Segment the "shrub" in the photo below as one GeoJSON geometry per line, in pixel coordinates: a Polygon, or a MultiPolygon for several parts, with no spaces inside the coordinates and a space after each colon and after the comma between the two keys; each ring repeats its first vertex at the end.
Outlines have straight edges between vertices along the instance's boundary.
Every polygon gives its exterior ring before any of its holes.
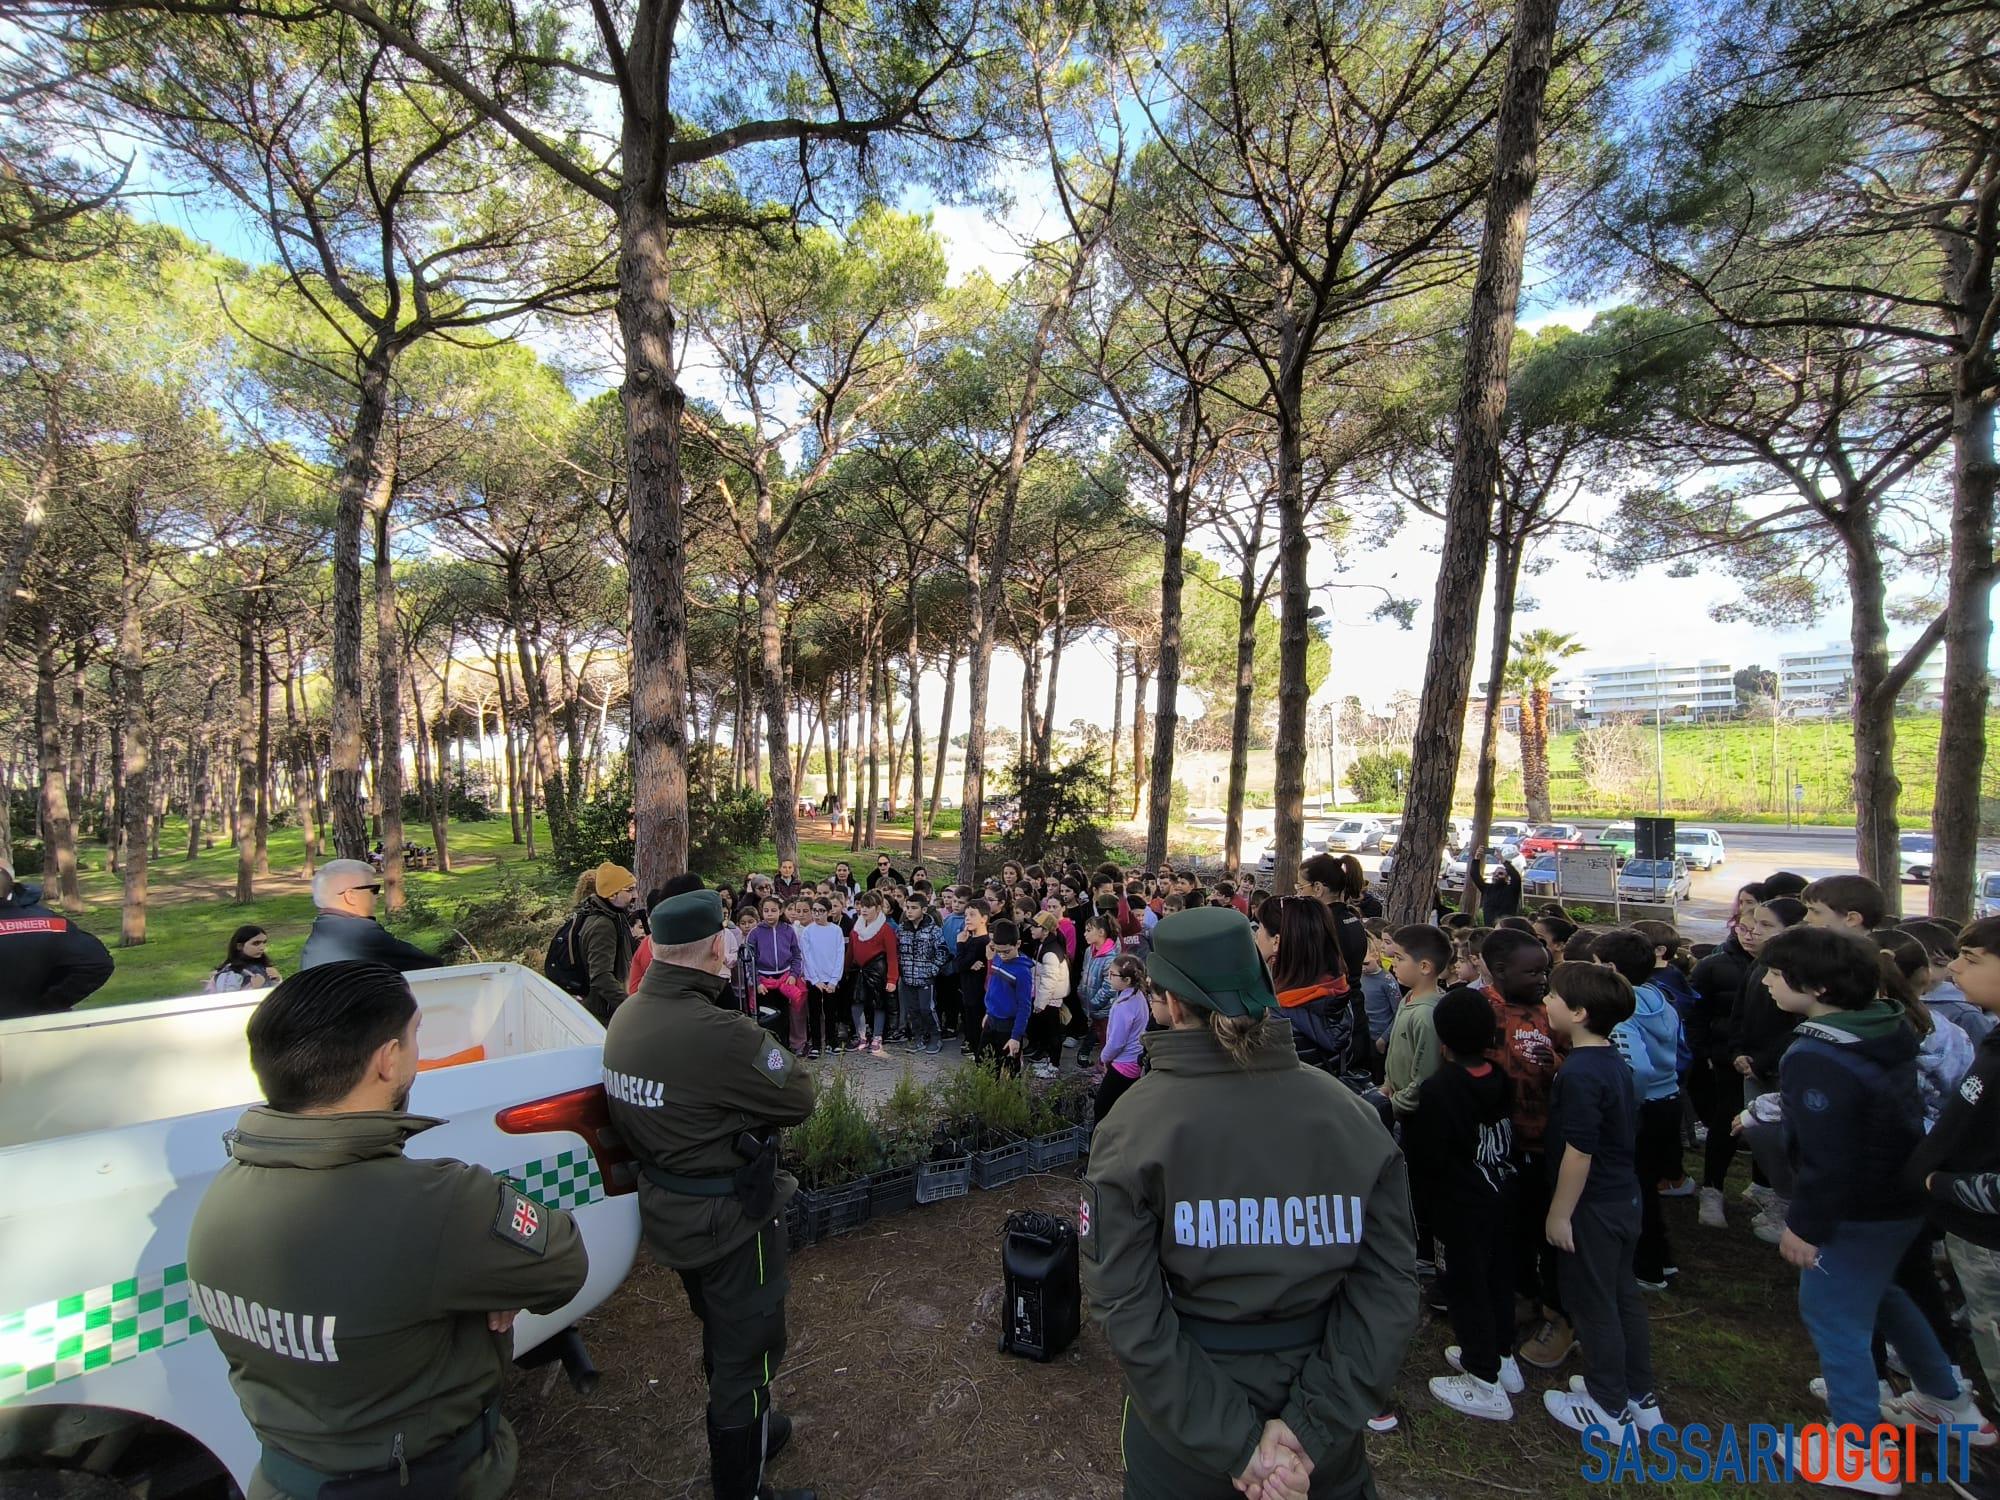
{"type": "Polygon", "coordinates": [[[1028,761],[1017,761],[1008,772],[1009,791],[1018,804],[1018,821],[1001,846],[1006,856],[1030,863],[1064,854],[1088,866],[1102,861],[1108,854],[1099,820],[1109,795],[1109,787],[1097,757],[1085,754],[1044,772],[1028,761]]]}
{"type": "Polygon", "coordinates": [[[812,1189],[828,1188],[850,1182],[879,1168],[881,1157],[881,1139],[852,1093],[845,1074],[837,1071],[818,1097],[813,1112],[803,1123],[786,1132],[785,1153],[804,1188],[812,1189]]]}
{"type": "MultiPolygon", "coordinates": [[[[451,821],[476,822],[486,821],[494,816],[492,804],[493,790],[491,778],[484,768],[475,767],[461,773],[454,765],[440,788],[445,796],[447,818],[451,821]]],[[[430,815],[421,795],[416,790],[405,790],[403,797],[403,817],[406,823],[427,822],[430,815]]]]}
{"type": "Polygon", "coordinates": [[[1361,800],[1369,802],[1394,803],[1400,799],[1403,786],[1407,785],[1412,763],[1410,755],[1403,751],[1358,755],[1347,773],[1347,783],[1361,800]]]}
{"type": "MultiPolygon", "coordinates": [[[[704,784],[689,785],[689,869],[708,878],[738,866],[770,835],[769,799],[747,789],[712,794],[704,784]]],[[[558,865],[571,876],[607,860],[632,868],[634,863],[633,796],[629,759],[621,755],[598,792],[585,800],[577,810],[571,835],[556,852],[558,865]]]]}
{"type": "Polygon", "coordinates": [[[917,1081],[912,1071],[906,1066],[894,1089],[878,1111],[876,1123],[881,1142],[884,1167],[897,1167],[921,1163],[931,1157],[940,1108],[933,1090],[917,1081]]]}

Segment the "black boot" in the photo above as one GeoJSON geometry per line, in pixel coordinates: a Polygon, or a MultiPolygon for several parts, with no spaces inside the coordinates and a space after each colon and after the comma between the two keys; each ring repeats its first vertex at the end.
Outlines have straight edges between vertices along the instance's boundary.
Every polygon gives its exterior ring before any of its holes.
{"type": "Polygon", "coordinates": [[[815,1492],[803,1489],[777,1490],[760,1482],[764,1458],[765,1426],[763,1419],[743,1427],[721,1428],[710,1417],[707,1423],[712,1488],[715,1500],[816,1500],[815,1492]]]}
{"type": "Polygon", "coordinates": [[[765,1460],[767,1464],[775,1460],[788,1443],[792,1435],[793,1425],[788,1415],[775,1411],[768,1413],[765,1440],[765,1460]]]}

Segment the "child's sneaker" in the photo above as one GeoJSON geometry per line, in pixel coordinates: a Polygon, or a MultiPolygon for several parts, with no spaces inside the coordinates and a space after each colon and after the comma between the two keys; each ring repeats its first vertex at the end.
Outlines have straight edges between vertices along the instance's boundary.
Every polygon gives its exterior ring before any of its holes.
{"type": "MultiPolygon", "coordinates": [[[[1664,1420],[1656,1396],[1649,1392],[1643,1397],[1629,1398],[1622,1416],[1627,1425],[1636,1427],[1642,1434],[1662,1425],[1664,1420]]],[[[1587,1395],[1587,1382],[1583,1375],[1573,1375],[1569,1380],[1569,1390],[1574,1394],[1587,1395]]]]}
{"type": "Polygon", "coordinates": [[[1575,1432],[1581,1433],[1594,1427],[1603,1429],[1605,1443],[1615,1446],[1622,1443],[1626,1430],[1626,1423],[1622,1416],[1612,1416],[1585,1391],[1551,1389],[1544,1392],[1543,1400],[1545,1408],[1558,1423],[1575,1432]]]}
{"type": "Polygon", "coordinates": [[[1651,1293],[1665,1293],[1668,1289],[1668,1282],[1664,1274],[1657,1281],[1635,1274],[1634,1279],[1636,1286],[1643,1291],[1651,1293]]]}
{"type": "MultiPolygon", "coordinates": [[[[1902,1494],[1902,1484],[1896,1480],[1880,1480],[1873,1477],[1868,1455],[1864,1452],[1858,1465],[1850,1458],[1845,1466],[1856,1471],[1853,1478],[1839,1477],[1839,1467],[1829,1456],[1825,1461],[1825,1475],[1814,1482],[1800,1479],[1800,1483],[1812,1483],[1829,1488],[1846,1490],[1870,1495],[1893,1497],[1902,1494]]],[[[1803,1451],[1800,1438],[1794,1435],[1790,1440],[1790,1464],[1792,1472],[1798,1473],[1807,1456],[1803,1451]]],[[[1901,1462],[1894,1444],[1884,1444],[1883,1457],[1891,1462],[1901,1462]]],[[[1817,1452],[1811,1456],[1817,1462],[1820,1456],[1817,1452]]]]}
{"type": "Polygon", "coordinates": [[[868,1049],[871,1055],[875,1057],[881,1057],[885,1055],[884,1041],[878,1036],[872,1040],[868,1049]]]}
{"type": "Polygon", "coordinates": [[[1558,1315],[1544,1320],[1535,1335],[1520,1346],[1517,1356],[1523,1361],[1540,1369],[1554,1369],[1561,1365],[1575,1347],[1576,1337],[1573,1327],[1567,1319],[1558,1315]]]}
{"type": "Polygon", "coordinates": [[[1684,1176],[1673,1182],[1662,1181],[1658,1188],[1658,1196],[1665,1198],[1677,1198],[1697,1195],[1698,1185],[1693,1178],[1684,1176]]]}
{"type": "Polygon", "coordinates": [[[1974,1448],[1990,1448],[2000,1443],[2000,1430],[1980,1411],[1973,1396],[1963,1390],[1953,1401],[1942,1401],[1913,1388],[1901,1396],[1884,1403],[1882,1409],[1885,1419],[1898,1424],[1914,1423],[1934,1428],[1948,1425],[1970,1427],[1969,1442],[1974,1448]]]}
{"type": "MultiPolygon", "coordinates": [[[[1519,1395],[1525,1391],[1525,1381],[1515,1357],[1509,1354],[1500,1361],[1498,1383],[1507,1395],[1519,1395]]],[[[1453,1345],[1446,1348],[1444,1356],[1447,1363],[1453,1371],[1465,1374],[1461,1346],[1453,1345]]]]}
{"type": "Polygon", "coordinates": [[[1486,1420],[1510,1421],[1514,1413],[1508,1394],[1498,1382],[1487,1382],[1465,1372],[1449,1376],[1432,1377],[1428,1382],[1429,1390],[1435,1399],[1461,1414],[1486,1420]]]}
{"type": "Polygon", "coordinates": [[[1370,1431],[1377,1433],[1388,1433],[1396,1430],[1399,1425],[1398,1415],[1392,1407],[1366,1419],[1366,1425],[1370,1431]]]}
{"type": "Polygon", "coordinates": [[[1752,1182],[1740,1195],[1740,1201],[1761,1210],[1776,1196],[1769,1186],[1752,1182]]]}
{"type": "Polygon", "coordinates": [[[1780,1243],[1786,1226],[1786,1219],[1789,1209],[1789,1200],[1773,1196],[1753,1224],[1752,1233],[1762,1242],[1774,1245],[1780,1243]]]}
{"type": "Polygon", "coordinates": [[[1702,1227],[1722,1229],[1727,1227],[1723,1195],[1720,1189],[1705,1187],[1700,1190],[1697,1222],[1702,1227]]]}

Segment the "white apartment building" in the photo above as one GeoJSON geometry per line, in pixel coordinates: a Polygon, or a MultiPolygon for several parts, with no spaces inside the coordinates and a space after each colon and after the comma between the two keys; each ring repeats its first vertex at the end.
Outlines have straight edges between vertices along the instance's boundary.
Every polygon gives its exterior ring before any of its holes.
{"type": "Polygon", "coordinates": [[[1651,717],[1657,712],[1663,720],[1682,722],[1730,715],[1737,708],[1732,662],[1709,660],[1691,662],[1663,660],[1585,670],[1559,687],[1573,689],[1578,713],[1594,720],[1640,715],[1651,717]]]}
{"type": "MultiPolygon", "coordinates": [[[[1779,696],[1788,715],[1811,717],[1831,711],[1843,711],[1852,691],[1853,659],[1849,642],[1829,642],[1820,647],[1781,653],[1778,659],[1779,696]]],[[[1944,652],[1940,644],[1913,675],[1909,693],[1926,712],[1941,707],[1943,694],[1944,652]]],[[[1892,662],[1905,647],[1891,646],[1892,662]]]]}

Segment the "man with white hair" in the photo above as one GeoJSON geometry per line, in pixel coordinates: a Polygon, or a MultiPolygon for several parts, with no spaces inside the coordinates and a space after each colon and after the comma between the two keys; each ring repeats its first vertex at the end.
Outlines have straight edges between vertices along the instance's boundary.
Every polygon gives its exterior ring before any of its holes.
{"type": "Polygon", "coordinates": [[[300,965],[302,970],[333,962],[355,961],[379,963],[403,972],[440,966],[441,960],[391,935],[374,917],[382,878],[366,861],[338,858],[321,866],[313,878],[313,897],[318,913],[304,948],[300,965]]]}

